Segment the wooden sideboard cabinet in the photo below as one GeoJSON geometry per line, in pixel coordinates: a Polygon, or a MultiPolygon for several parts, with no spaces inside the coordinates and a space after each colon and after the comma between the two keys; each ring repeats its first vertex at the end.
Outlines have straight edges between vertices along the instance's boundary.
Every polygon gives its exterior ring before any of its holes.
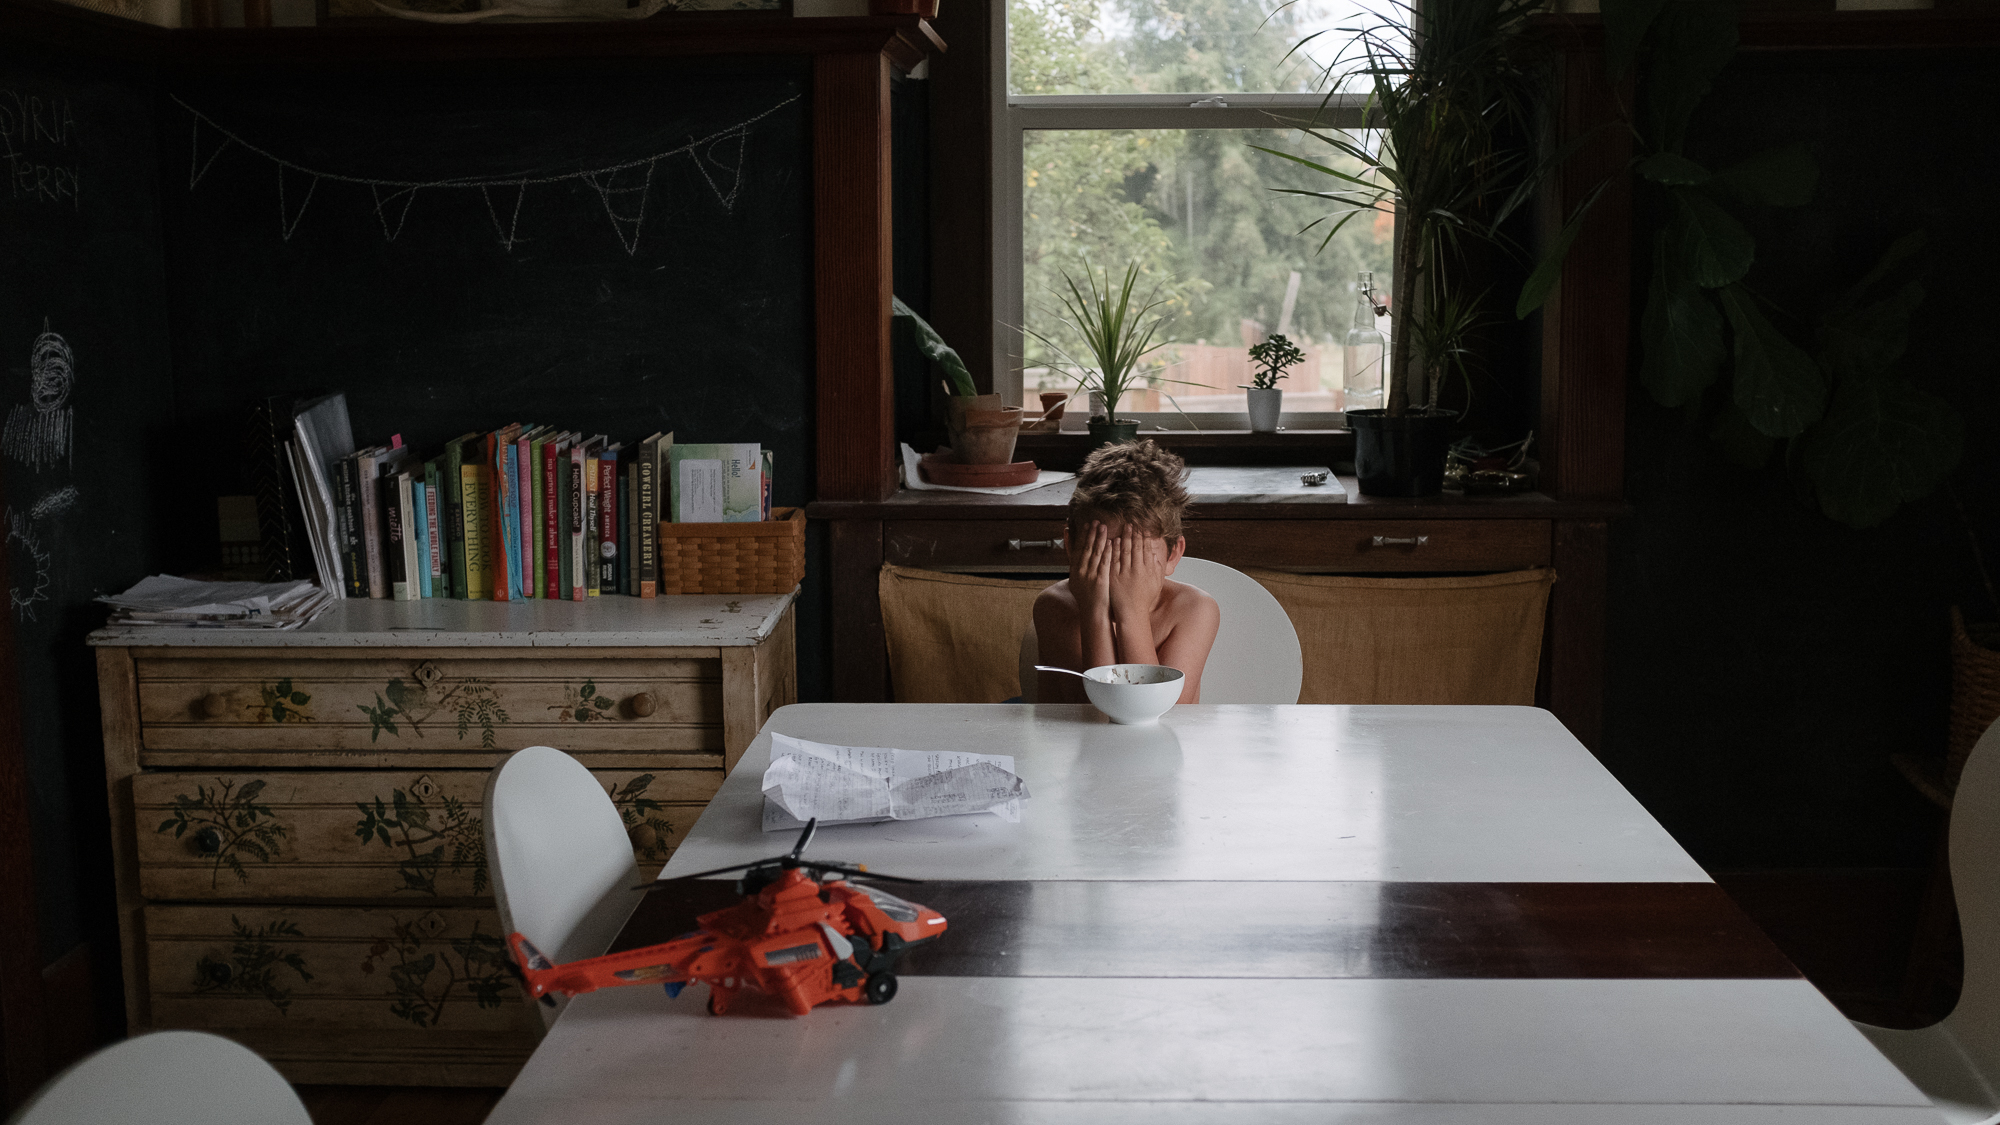
{"type": "MultiPolygon", "coordinates": [[[[1239,502],[1194,504],[1185,525],[1189,555],[1230,565],[1306,572],[1410,576],[1494,572],[1553,566],[1559,575],[1551,594],[1538,699],[1589,746],[1596,746],[1602,700],[1602,642],[1607,522],[1624,507],[1616,501],[1558,501],[1541,494],[1483,498],[1447,494],[1415,500],[1360,497],[1354,479],[1343,477],[1348,503],[1239,502]]],[[[1052,573],[1067,568],[1060,540],[1072,484],[1067,482],[1013,496],[904,490],[883,501],[819,502],[808,507],[809,518],[829,521],[834,597],[831,607],[835,699],[848,702],[885,701],[891,695],[875,576],[883,564],[985,573],[1052,573]]]]}
{"type": "Polygon", "coordinates": [[[627,823],[636,865],[650,871],[665,862],[772,710],[796,701],[793,594],[556,602],[346,601],[298,632],[107,628],[90,636],[97,649],[129,1029],[196,1028],[224,1034],[258,1051],[295,1082],[504,1086],[530,1051],[541,1027],[508,969],[484,851],[482,798],[489,769],[510,751],[540,743],[568,751],[593,770],[627,823]]]}

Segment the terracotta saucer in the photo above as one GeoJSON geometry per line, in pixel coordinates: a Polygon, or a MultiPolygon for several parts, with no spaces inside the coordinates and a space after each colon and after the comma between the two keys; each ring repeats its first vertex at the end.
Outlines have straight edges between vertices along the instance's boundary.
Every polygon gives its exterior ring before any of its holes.
{"type": "Polygon", "coordinates": [[[918,469],[925,480],[933,484],[961,487],[1007,487],[1032,483],[1037,479],[1039,471],[1035,462],[1029,461],[992,465],[968,465],[950,461],[945,451],[923,456],[918,469]]]}

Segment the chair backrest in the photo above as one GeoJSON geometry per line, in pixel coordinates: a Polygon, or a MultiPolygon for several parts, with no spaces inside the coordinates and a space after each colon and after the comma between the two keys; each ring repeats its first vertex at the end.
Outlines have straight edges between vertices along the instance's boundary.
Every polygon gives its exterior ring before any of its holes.
{"type": "Polygon", "coordinates": [[[9,1121],[9,1125],[312,1125],[310,1116],[290,1084],[270,1064],[245,1047],[216,1035],[190,1031],[163,1031],[137,1037],[107,1047],[74,1064],[40,1090],[9,1121]]]}
{"type": "Polygon", "coordinates": [[[1221,613],[1221,624],[1202,673],[1200,696],[1202,703],[1292,704],[1298,701],[1304,674],[1300,644],[1290,618],[1275,597],[1253,578],[1228,566],[1204,559],[1182,558],[1172,579],[1197,587],[1217,600],[1221,613]]]}
{"type": "MultiPolygon", "coordinates": [[[[485,838],[490,872],[503,930],[523,934],[541,951],[559,963],[603,954],[642,894],[632,889],[640,878],[625,826],[608,793],[581,763],[557,749],[536,745],[507,756],[490,774],[485,793],[485,838]]],[[[552,1022],[558,1008],[542,1007],[544,1019],[552,1022]]]]}
{"type": "Polygon", "coordinates": [[[1949,825],[1949,861],[1964,947],[1964,973],[1960,1000],[1945,1022],[1973,1065],[1990,1083],[2000,1079],[2000,884],[1996,884],[1995,867],[2000,864],[2000,721],[1996,721],[1980,736],[1969,753],[1954,796],[1949,825]]]}

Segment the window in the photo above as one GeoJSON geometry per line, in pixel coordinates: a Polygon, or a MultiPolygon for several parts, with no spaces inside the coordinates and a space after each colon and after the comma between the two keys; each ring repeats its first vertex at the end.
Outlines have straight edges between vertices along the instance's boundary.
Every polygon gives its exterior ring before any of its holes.
{"type": "Polygon", "coordinates": [[[1287,426],[1336,426],[1342,403],[1342,343],[1354,314],[1356,273],[1372,270],[1378,292],[1388,293],[1393,229],[1389,215],[1359,216],[1322,247],[1335,204],[1272,189],[1329,190],[1331,179],[1251,146],[1295,152],[1327,164],[1333,151],[1302,135],[1297,125],[1311,120],[1319,128],[1359,126],[1363,98],[1345,94],[1325,104],[1326,71],[1350,36],[1342,30],[1380,18],[1346,0],[1009,0],[995,38],[995,277],[997,381],[1008,397],[1074,386],[1061,372],[1062,352],[1081,353],[1062,321],[1058,291],[1066,277],[1139,263],[1143,290],[1163,302],[1162,346],[1151,353],[1150,389],[1121,405],[1120,413],[1169,427],[1243,428],[1249,345],[1281,331],[1306,351],[1308,359],[1285,380],[1287,426]]]}

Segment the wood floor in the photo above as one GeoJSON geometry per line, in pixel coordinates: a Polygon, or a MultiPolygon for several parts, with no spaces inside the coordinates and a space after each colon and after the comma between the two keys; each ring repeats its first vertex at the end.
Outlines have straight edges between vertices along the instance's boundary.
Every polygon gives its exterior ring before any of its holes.
{"type": "Polygon", "coordinates": [[[499,1088],[456,1088],[308,1085],[295,1087],[316,1125],[480,1125],[505,1091],[499,1088]]]}

